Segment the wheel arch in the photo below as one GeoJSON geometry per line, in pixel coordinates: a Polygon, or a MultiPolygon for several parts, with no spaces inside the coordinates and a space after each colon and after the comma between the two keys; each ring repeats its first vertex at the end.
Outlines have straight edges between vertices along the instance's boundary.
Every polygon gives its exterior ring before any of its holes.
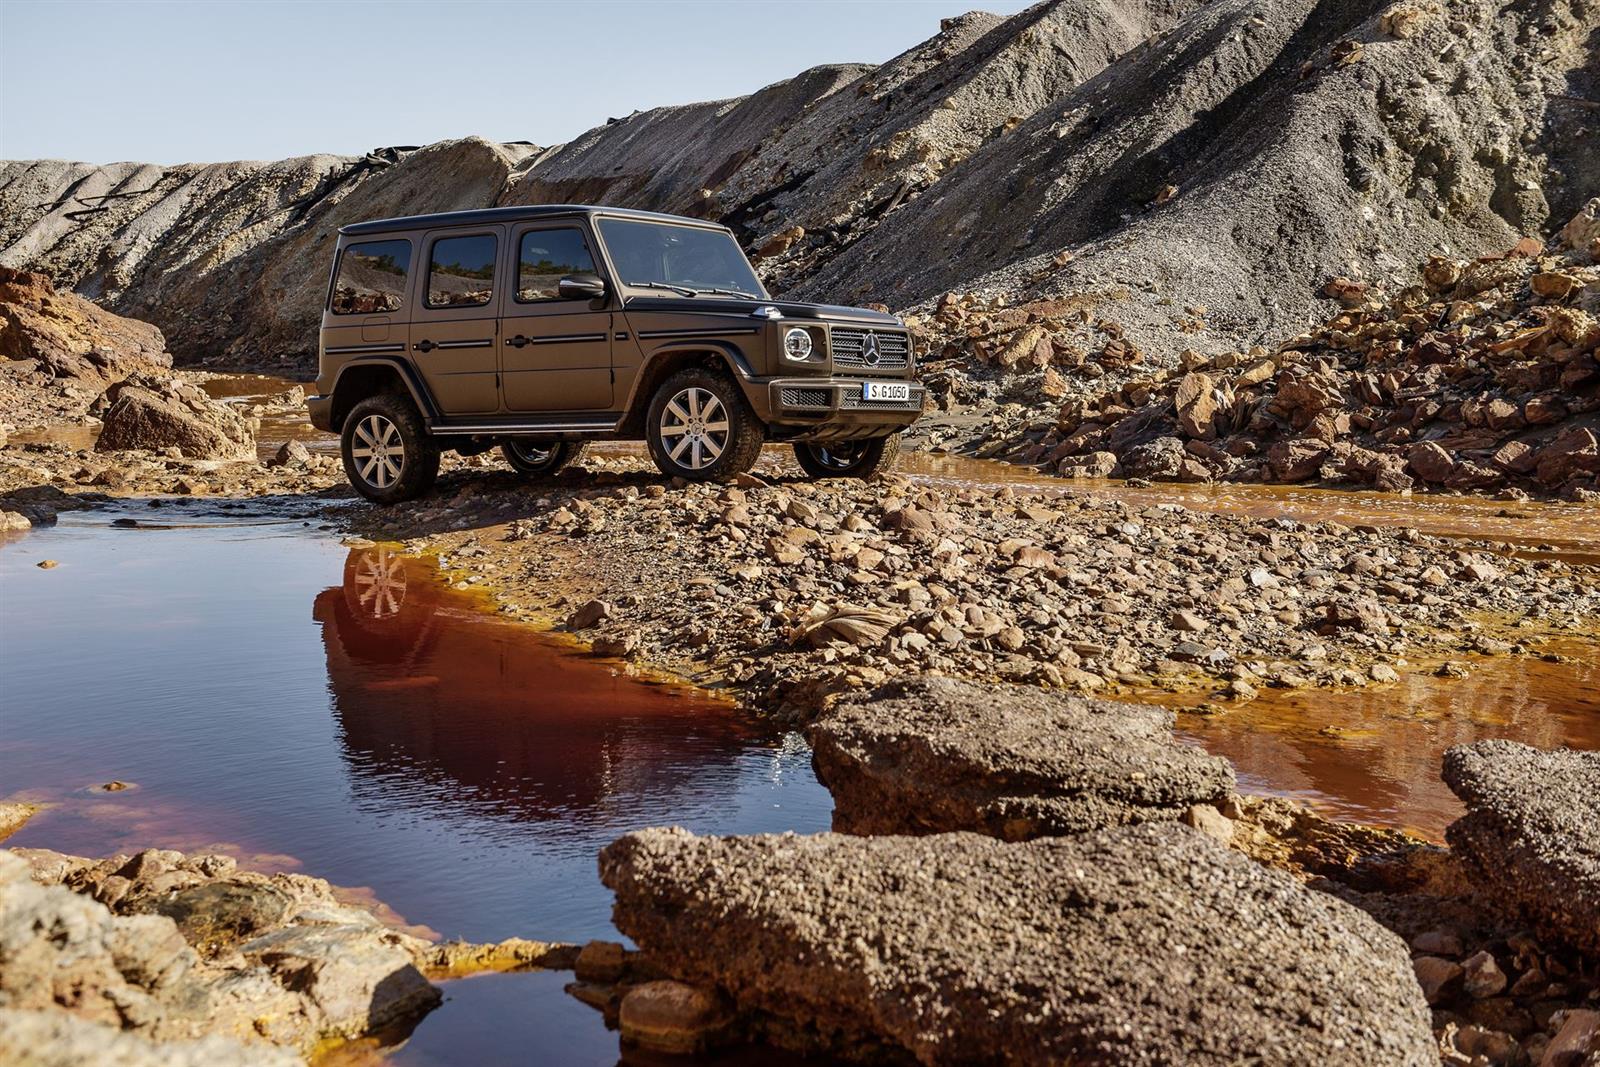
{"type": "Polygon", "coordinates": [[[645,419],[651,400],[660,384],[669,376],[685,368],[697,366],[728,374],[741,389],[754,374],[741,351],[732,343],[697,341],[662,346],[653,352],[638,373],[619,432],[624,437],[643,436],[645,419]]]}
{"type": "Polygon", "coordinates": [[[369,396],[385,392],[406,393],[426,420],[436,418],[437,410],[424,384],[406,362],[390,359],[371,359],[347,363],[340,370],[331,393],[330,421],[333,432],[340,433],[346,418],[357,403],[369,396]]]}

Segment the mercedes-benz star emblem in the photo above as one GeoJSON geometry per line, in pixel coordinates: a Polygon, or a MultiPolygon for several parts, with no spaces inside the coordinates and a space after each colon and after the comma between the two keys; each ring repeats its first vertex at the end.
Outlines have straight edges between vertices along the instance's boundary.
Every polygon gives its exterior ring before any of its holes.
{"type": "Polygon", "coordinates": [[[865,338],[862,351],[863,362],[869,366],[876,366],[880,360],[880,356],[876,334],[868,333],[865,338]]]}

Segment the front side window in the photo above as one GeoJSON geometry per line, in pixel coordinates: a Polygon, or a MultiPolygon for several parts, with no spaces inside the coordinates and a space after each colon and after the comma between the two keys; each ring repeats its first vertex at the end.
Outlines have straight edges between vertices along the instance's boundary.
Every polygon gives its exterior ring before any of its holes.
{"type": "Polygon", "coordinates": [[[429,268],[427,306],[431,308],[465,307],[487,305],[492,298],[497,244],[496,236],[488,234],[441,239],[433,243],[429,268]]]}
{"type": "Polygon", "coordinates": [[[766,299],[761,284],[732,236],[725,231],[626,219],[604,218],[599,223],[608,253],[622,281],[631,286],[677,291],[686,296],[706,292],[766,299]]]}
{"type": "Polygon", "coordinates": [[[564,276],[596,273],[594,262],[582,231],[574,228],[529,231],[522,236],[519,247],[519,261],[516,300],[523,303],[559,300],[559,281],[564,276]]]}
{"type": "Polygon", "coordinates": [[[406,240],[391,240],[348,245],[342,253],[331,301],[331,309],[336,314],[359,314],[392,312],[400,309],[403,304],[412,251],[411,243],[406,240]]]}

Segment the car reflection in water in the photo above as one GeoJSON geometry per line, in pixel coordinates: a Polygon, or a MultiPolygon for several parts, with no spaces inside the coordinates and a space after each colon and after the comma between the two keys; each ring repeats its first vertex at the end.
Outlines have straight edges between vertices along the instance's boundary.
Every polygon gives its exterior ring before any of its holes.
{"type": "Polygon", "coordinates": [[[333,706],[359,801],[391,812],[400,807],[450,819],[462,830],[533,820],[595,825],[673,821],[675,799],[692,809],[704,805],[708,793],[733,776],[735,761],[764,739],[742,725],[725,705],[688,689],[648,684],[618,672],[615,667],[485,612],[480,601],[444,586],[432,564],[380,548],[354,550],[347,561],[343,587],[324,591],[315,602],[314,617],[322,626],[333,706]]]}

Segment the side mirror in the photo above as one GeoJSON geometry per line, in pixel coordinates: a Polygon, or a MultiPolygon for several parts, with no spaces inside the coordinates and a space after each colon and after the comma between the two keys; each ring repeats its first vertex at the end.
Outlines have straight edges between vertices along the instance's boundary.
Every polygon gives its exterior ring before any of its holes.
{"type": "Polygon", "coordinates": [[[574,300],[593,300],[603,298],[606,294],[606,283],[601,277],[591,274],[581,274],[561,277],[558,284],[558,291],[560,298],[574,300]]]}

